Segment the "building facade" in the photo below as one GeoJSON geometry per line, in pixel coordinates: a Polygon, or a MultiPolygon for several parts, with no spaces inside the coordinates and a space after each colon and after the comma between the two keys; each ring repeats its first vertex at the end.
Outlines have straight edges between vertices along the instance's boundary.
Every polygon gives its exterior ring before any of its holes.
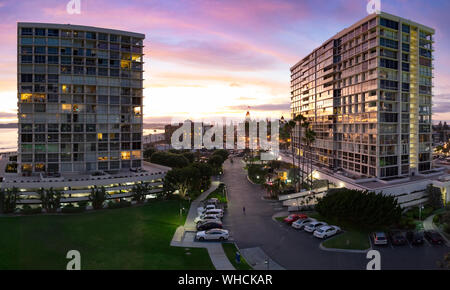
{"type": "Polygon", "coordinates": [[[18,172],[24,175],[30,175],[38,173],[79,173],[99,171],[114,172],[142,167],[143,104],[143,34],[84,26],[36,23],[18,23],[18,111],[19,129],[18,152],[18,172]]]}
{"type": "Polygon", "coordinates": [[[432,171],[432,95],[434,30],[418,23],[385,13],[370,15],[348,28],[338,33],[291,68],[291,112],[293,117],[301,114],[307,118],[317,135],[311,152],[304,146],[300,129],[296,129],[293,142],[298,154],[311,158],[316,165],[335,171],[342,171],[355,178],[369,178],[390,179],[423,174],[432,171]]]}

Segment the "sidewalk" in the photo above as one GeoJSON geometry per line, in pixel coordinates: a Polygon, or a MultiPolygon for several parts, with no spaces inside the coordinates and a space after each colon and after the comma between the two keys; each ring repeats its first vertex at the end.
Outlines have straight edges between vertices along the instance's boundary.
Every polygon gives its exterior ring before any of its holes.
{"type": "Polygon", "coordinates": [[[442,237],[446,242],[447,246],[449,246],[450,248],[450,242],[437,226],[434,225],[433,220],[435,216],[436,215],[432,215],[424,220],[423,222],[423,226],[425,231],[435,231],[439,232],[442,237]]]}
{"type": "Polygon", "coordinates": [[[199,242],[195,240],[195,236],[196,228],[194,220],[198,215],[197,208],[201,206],[201,202],[213,191],[217,188],[220,182],[214,181],[209,189],[203,193],[195,200],[191,204],[184,226],[178,227],[170,244],[171,246],[193,248],[206,248],[213,264],[216,270],[235,270],[225,254],[221,243],[215,242],[199,242]]]}

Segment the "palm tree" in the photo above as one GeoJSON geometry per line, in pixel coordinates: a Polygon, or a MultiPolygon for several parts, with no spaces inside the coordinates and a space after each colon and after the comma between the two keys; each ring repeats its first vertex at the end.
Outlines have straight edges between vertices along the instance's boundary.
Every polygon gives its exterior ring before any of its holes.
{"type": "Polygon", "coordinates": [[[99,188],[96,187],[98,186],[93,186],[95,187],[91,189],[91,193],[89,197],[89,199],[92,203],[93,208],[96,210],[101,209],[103,208],[103,204],[109,195],[106,192],[104,185],[99,188]]]}
{"type": "Polygon", "coordinates": [[[309,165],[307,181],[309,180],[309,184],[312,189],[313,184],[312,171],[312,145],[314,142],[316,138],[316,134],[312,129],[308,128],[307,128],[305,132],[305,142],[307,146],[309,153],[309,165]]]}
{"type": "Polygon", "coordinates": [[[132,188],[132,199],[138,203],[143,203],[150,188],[148,183],[144,183],[143,182],[135,184],[132,188]]]}
{"type": "Polygon", "coordinates": [[[294,184],[296,184],[297,178],[296,168],[295,163],[294,144],[293,143],[293,132],[295,128],[296,124],[297,123],[293,120],[291,120],[285,125],[287,130],[289,133],[291,142],[290,142],[292,157],[292,165],[294,177],[294,184]]]}
{"type": "MultiPolygon", "coordinates": [[[[305,124],[306,122],[307,124],[307,118],[300,114],[294,118],[294,121],[298,127],[297,127],[299,130],[299,139],[298,137],[299,143],[299,154],[301,150],[302,132],[302,128],[304,128],[305,124]]],[[[304,170],[300,169],[300,174],[301,174],[300,178],[300,182],[299,187],[297,187],[299,192],[301,190],[304,176],[303,175],[303,171],[304,170]]],[[[299,161],[298,168],[300,168],[300,159],[299,158],[298,163],[299,161]]],[[[301,160],[303,165],[303,157],[301,160]]],[[[300,158],[300,153],[299,156],[300,158]]]]}

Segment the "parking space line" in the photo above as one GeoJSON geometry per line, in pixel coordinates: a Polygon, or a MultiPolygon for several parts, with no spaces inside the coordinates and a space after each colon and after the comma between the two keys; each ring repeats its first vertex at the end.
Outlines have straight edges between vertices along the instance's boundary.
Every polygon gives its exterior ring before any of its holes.
{"type": "Polygon", "coordinates": [[[407,240],[407,242],[410,248],[412,249],[413,247],[409,240],[407,240]]]}

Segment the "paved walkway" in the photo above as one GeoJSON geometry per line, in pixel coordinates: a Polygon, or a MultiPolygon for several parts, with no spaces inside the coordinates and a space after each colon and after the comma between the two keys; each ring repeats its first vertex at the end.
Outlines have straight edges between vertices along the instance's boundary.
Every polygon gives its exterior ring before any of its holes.
{"type": "Polygon", "coordinates": [[[233,266],[226,255],[220,242],[200,242],[195,240],[195,236],[196,228],[194,220],[198,215],[197,208],[201,206],[201,202],[213,191],[217,188],[220,182],[214,181],[209,189],[203,193],[195,200],[191,204],[184,226],[178,227],[170,244],[170,246],[192,248],[206,248],[213,264],[216,270],[236,270],[233,266]]]}
{"type": "Polygon", "coordinates": [[[446,238],[445,234],[441,232],[441,231],[433,222],[435,215],[431,215],[433,216],[430,216],[423,221],[423,226],[425,231],[431,231],[433,230],[439,232],[440,234],[446,242],[447,246],[449,246],[450,248],[450,241],[446,238]]]}

